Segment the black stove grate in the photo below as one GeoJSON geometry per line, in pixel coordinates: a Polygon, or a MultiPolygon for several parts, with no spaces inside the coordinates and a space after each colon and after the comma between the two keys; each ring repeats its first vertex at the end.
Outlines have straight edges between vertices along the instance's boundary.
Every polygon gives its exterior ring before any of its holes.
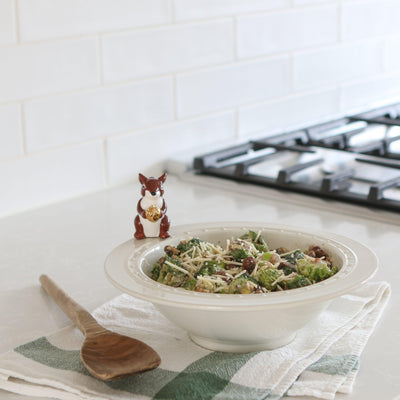
{"type": "Polygon", "coordinates": [[[193,166],[196,173],[285,190],[395,211],[400,211],[400,103],[295,131],[254,140],[195,157],[193,166]]]}

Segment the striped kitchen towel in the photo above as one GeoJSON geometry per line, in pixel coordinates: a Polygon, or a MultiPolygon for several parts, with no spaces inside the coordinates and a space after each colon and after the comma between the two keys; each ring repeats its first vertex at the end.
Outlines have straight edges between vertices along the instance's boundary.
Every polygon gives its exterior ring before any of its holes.
{"type": "Polygon", "coordinates": [[[111,382],[103,382],[92,377],[85,369],[79,358],[79,348],[83,341],[82,334],[74,327],[69,327],[47,337],[43,337],[20,346],[0,357],[0,388],[16,393],[67,400],[74,399],[103,400],[159,399],[164,400],[206,400],[245,400],[278,399],[284,396],[311,396],[332,400],[337,392],[347,393],[351,391],[359,366],[361,354],[390,296],[390,287],[386,282],[368,283],[351,294],[336,299],[322,315],[299,332],[293,342],[276,350],[238,354],[209,351],[192,343],[185,332],[168,321],[150,304],[123,294],[96,310],[94,314],[98,321],[106,327],[126,335],[130,335],[148,343],[161,355],[162,362],[159,368],[139,375],[111,382]]]}

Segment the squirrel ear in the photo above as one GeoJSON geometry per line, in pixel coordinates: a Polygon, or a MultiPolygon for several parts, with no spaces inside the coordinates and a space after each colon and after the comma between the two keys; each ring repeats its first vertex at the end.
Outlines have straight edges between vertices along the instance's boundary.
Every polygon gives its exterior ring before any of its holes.
{"type": "Polygon", "coordinates": [[[164,173],[157,179],[163,183],[165,182],[167,175],[168,174],[164,173]]]}
{"type": "Polygon", "coordinates": [[[142,185],[144,185],[146,183],[147,179],[148,178],[143,175],[144,174],[139,173],[139,180],[142,185]]]}

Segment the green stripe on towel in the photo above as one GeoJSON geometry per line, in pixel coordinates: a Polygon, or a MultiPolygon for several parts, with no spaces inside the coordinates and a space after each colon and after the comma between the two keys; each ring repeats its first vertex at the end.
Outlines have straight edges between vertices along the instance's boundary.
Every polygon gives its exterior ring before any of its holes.
{"type": "Polygon", "coordinates": [[[24,356],[37,362],[53,368],[78,372],[90,376],[89,372],[85,368],[80,358],[80,350],[65,350],[54,346],[48,341],[46,337],[42,337],[38,339],[15,348],[14,351],[24,356]]]}
{"type": "Polygon", "coordinates": [[[338,375],[347,376],[351,371],[359,369],[360,361],[359,357],[355,355],[349,354],[347,355],[333,356],[325,355],[321,357],[321,359],[309,366],[307,370],[315,372],[323,373],[331,375],[338,375]]]}
{"type": "MultiPolygon", "coordinates": [[[[103,382],[109,387],[115,390],[146,396],[157,399],[187,400],[189,397],[197,400],[208,400],[214,398],[218,400],[235,399],[258,400],[267,398],[270,391],[246,386],[229,382],[232,378],[256,353],[249,353],[241,354],[213,352],[197,360],[188,366],[181,372],[170,371],[160,368],[138,375],[111,382],[103,382]]],[[[18,347],[13,350],[25,357],[52,368],[77,372],[87,376],[91,376],[82,363],[79,350],[67,350],[61,349],[51,344],[45,336],[18,347]]]]}
{"type": "MultiPolygon", "coordinates": [[[[207,400],[211,399],[226,388],[232,378],[240,368],[244,366],[256,353],[248,353],[242,354],[213,352],[192,363],[187,367],[176,377],[159,391],[154,398],[159,399],[169,399],[184,400],[191,398],[198,400],[207,400]]],[[[253,388],[247,388],[251,391],[253,388]]]]}
{"type": "Polygon", "coordinates": [[[270,390],[251,387],[245,386],[231,382],[229,382],[222,392],[216,395],[212,400],[243,400],[241,399],[250,400],[277,400],[281,398],[280,394],[277,396],[270,394],[270,390]]]}
{"type": "MultiPolygon", "coordinates": [[[[90,373],[85,368],[80,358],[80,350],[67,350],[61,349],[51,344],[46,337],[42,337],[34,341],[29,342],[14,349],[14,350],[25,357],[52,368],[77,372],[91,377],[90,373]]],[[[135,394],[145,395],[151,397],[155,395],[159,390],[176,376],[179,372],[169,371],[158,367],[157,369],[138,375],[111,382],[103,382],[112,389],[124,391],[135,394]]]]}

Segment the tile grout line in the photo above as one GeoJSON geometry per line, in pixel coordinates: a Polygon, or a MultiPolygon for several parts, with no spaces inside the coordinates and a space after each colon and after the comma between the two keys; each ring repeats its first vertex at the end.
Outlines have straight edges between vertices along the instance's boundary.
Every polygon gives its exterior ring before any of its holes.
{"type": "Polygon", "coordinates": [[[86,86],[80,88],[76,88],[59,92],[55,92],[40,94],[29,97],[25,97],[3,101],[0,100],[0,106],[25,101],[39,101],[51,98],[85,93],[97,90],[102,90],[106,88],[117,88],[129,85],[141,84],[163,79],[168,79],[175,75],[181,75],[195,73],[199,73],[234,67],[238,65],[254,64],[266,62],[287,57],[287,53],[280,53],[269,56],[258,57],[255,59],[248,59],[238,60],[238,63],[231,59],[229,62],[210,64],[179,71],[170,72],[166,72],[162,74],[145,76],[129,79],[122,81],[116,81],[104,82],[103,87],[98,84],[86,86]]]}
{"type": "Polygon", "coordinates": [[[109,172],[108,145],[108,139],[106,136],[102,141],[103,152],[104,162],[104,167],[103,171],[104,175],[104,183],[106,188],[110,186],[109,172]]]}
{"type": "Polygon", "coordinates": [[[176,22],[175,11],[175,7],[174,0],[170,0],[169,5],[169,12],[170,24],[175,24],[176,22]]]}
{"type": "Polygon", "coordinates": [[[23,102],[19,104],[19,115],[21,126],[21,133],[22,143],[23,155],[26,156],[28,155],[27,142],[26,132],[25,115],[24,108],[24,104],[23,102]]]}
{"type": "Polygon", "coordinates": [[[36,157],[51,153],[70,149],[91,144],[98,143],[102,143],[102,141],[106,137],[98,137],[84,140],[79,142],[66,143],[52,147],[42,149],[28,153],[24,155],[8,157],[0,160],[0,164],[4,164],[10,162],[17,161],[25,158],[36,157]]]}
{"type": "MultiPolygon", "coordinates": [[[[235,124],[235,134],[238,135],[239,125],[239,114],[241,109],[245,109],[249,107],[267,105],[273,103],[287,100],[301,96],[314,95],[327,91],[338,90],[339,94],[338,105],[340,111],[342,102],[343,88],[352,83],[352,81],[348,82],[341,82],[334,86],[325,87],[324,90],[317,89],[294,93],[289,93],[282,98],[281,96],[261,101],[239,105],[232,108],[227,108],[215,110],[205,113],[186,117],[180,120],[176,119],[171,121],[153,125],[148,125],[124,132],[119,132],[111,135],[114,137],[123,136],[127,134],[133,134],[175,124],[176,123],[183,123],[189,121],[194,121],[229,113],[233,113],[235,124]]],[[[34,155],[42,153],[42,151],[29,154],[27,154],[26,137],[26,131],[24,113],[24,104],[18,104],[20,111],[21,130],[22,134],[25,155],[34,155]]],[[[55,151],[64,148],[76,146],[103,139],[99,138],[94,138],[81,142],[71,143],[43,150],[44,152],[51,151],[55,151]]],[[[373,77],[373,80],[386,76],[384,74],[380,74],[373,77]]],[[[370,78],[367,79],[357,80],[357,83],[369,82],[370,78]]],[[[394,74],[393,76],[398,76],[398,74],[394,74]]]]}
{"type": "MultiPolygon", "coordinates": [[[[253,103],[238,105],[234,107],[215,110],[205,113],[188,116],[181,119],[178,119],[156,124],[143,126],[128,131],[113,133],[109,133],[107,137],[118,137],[130,134],[136,134],[154,129],[162,128],[164,126],[170,126],[177,123],[183,123],[192,121],[196,121],[219,116],[225,114],[232,113],[238,122],[239,118],[239,110],[250,107],[266,105],[277,102],[289,100],[293,98],[310,95],[310,96],[315,95],[336,89],[337,89],[337,86],[333,87],[330,87],[323,90],[318,89],[297,93],[286,94],[283,98],[281,96],[266,100],[253,103]]],[[[102,136],[101,137],[93,138],[79,142],[64,143],[64,144],[49,148],[43,149],[40,151],[34,152],[28,155],[37,155],[43,152],[54,151],[65,148],[77,146],[91,142],[103,140],[102,136]]],[[[238,128],[234,130],[238,135],[238,128]]]]}
{"type": "MultiPolygon", "coordinates": [[[[286,57],[292,52],[286,51],[277,53],[263,54],[259,56],[243,58],[240,59],[197,66],[172,72],[168,72],[152,75],[134,77],[119,81],[104,82],[104,86],[99,86],[98,84],[74,89],[35,95],[34,96],[5,101],[0,102],[0,105],[3,105],[19,101],[33,101],[54,96],[60,96],[67,95],[108,87],[110,88],[130,84],[140,83],[169,77],[174,74],[178,75],[187,74],[207,72],[221,69],[234,67],[240,65],[249,65],[271,61],[286,57]]],[[[329,47],[339,47],[345,43],[339,45],[336,41],[335,43],[330,43],[325,46],[320,45],[315,47],[303,48],[291,51],[297,55],[306,54],[310,52],[323,50],[329,47]]],[[[345,45],[362,45],[371,41],[366,40],[359,40],[355,42],[346,42],[345,45]]]]}
{"type": "MultiPolygon", "coordinates": [[[[170,10],[167,22],[159,24],[154,24],[111,30],[95,31],[76,33],[72,33],[69,35],[52,36],[30,40],[25,40],[20,43],[22,45],[36,45],[44,43],[51,43],[59,41],[64,41],[83,40],[89,38],[97,37],[100,34],[105,36],[112,35],[129,35],[137,33],[155,30],[159,30],[164,28],[169,29],[172,27],[177,27],[187,25],[205,25],[211,23],[216,23],[229,20],[232,16],[227,15],[190,21],[170,21],[171,18],[175,18],[172,12],[170,10]]],[[[12,47],[16,44],[9,44],[5,45],[0,45],[0,49],[6,47],[12,47]]]]}
{"type": "Polygon", "coordinates": [[[232,39],[232,44],[233,48],[232,51],[233,59],[235,62],[240,61],[238,55],[238,29],[237,24],[238,26],[237,17],[238,16],[234,16],[232,19],[232,32],[233,30],[232,39]]]}
{"type": "Polygon", "coordinates": [[[178,110],[178,97],[177,92],[178,94],[177,85],[177,78],[176,74],[173,74],[172,81],[172,86],[173,106],[173,120],[175,121],[179,121],[178,110]]]}
{"type": "Polygon", "coordinates": [[[240,108],[239,107],[235,107],[234,112],[233,124],[234,132],[234,136],[235,140],[238,140],[240,136],[239,135],[239,112],[240,108]]]}
{"type": "MultiPolygon", "coordinates": [[[[129,81],[124,83],[112,84],[105,84],[105,86],[99,86],[99,85],[87,87],[79,89],[74,89],[70,91],[47,94],[44,94],[39,96],[6,101],[0,103],[0,107],[11,105],[18,105],[27,102],[47,101],[47,100],[65,96],[70,96],[82,94],[86,94],[90,92],[107,88],[116,88],[124,86],[124,84],[137,84],[170,77],[172,78],[178,74],[174,74],[172,75],[165,75],[150,79],[143,79],[139,81],[129,81]]],[[[304,95],[329,90],[334,86],[341,84],[346,84],[357,83],[361,81],[366,82],[381,77],[382,73],[386,74],[391,77],[399,76],[400,72],[398,69],[393,71],[382,71],[378,75],[368,76],[361,78],[356,78],[322,86],[321,88],[317,87],[311,87],[293,92],[287,95],[304,95]]],[[[250,106],[278,100],[282,96],[275,97],[239,105],[242,107],[245,106],[250,106]]],[[[204,113],[205,114],[220,112],[222,110],[215,110],[210,112],[204,113]]],[[[197,117],[195,115],[187,117],[188,118],[197,117]]],[[[195,114],[199,116],[204,114],[195,114]]]]}
{"type": "Polygon", "coordinates": [[[296,93],[295,86],[295,81],[294,54],[293,52],[290,52],[288,56],[288,68],[289,76],[288,91],[288,95],[294,94],[296,93]]]}
{"type": "MultiPolygon", "coordinates": [[[[113,88],[120,87],[124,85],[145,83],[154,80],[171,77],[172,73],[163,73],[165,74],[154,75],[113,82],[102,82],[102,85],[97,84],[80,88],[57,92],[35,95],[31,97],[22,98],[5,101],[0,101],[0,105],[4,105],[21,101],[41,101],[41,100],[59,96],[79,94],[96,90],[102,90],[105,88],[113,88]]],[[[172,74],[178,75],[195,73],[199,73],[238,66],[238,65],[255,64],[274,60],[288,56],[288,52],[283,53],[276,53],[269,55],[265,55],[255,58],[235,60],[229,62],[200,66],[180,71],[176,71],[172,74]]],[[[309,49],[305,50],[301,50],[295,51],[296,55],[303,54],[309,52],[309,49]]],[[[344,45],[335,43],[333,47],[344,45]]],[[[356,44],[363,44],[366,42],[363,41],[356,44]]],[[[317,50],[315,47],[313,50],[317,50]]]]}
{"type": "Polygon", "coordinates": [[[98,58],[97,56],[98,62],[98,67],[99,81],[100,87],[103,87],[104,85],[104,74],[103,55],[103,50],[102,35],[100,34],[98,35],[97,44],[97,50],[98,58]]]}
{"type": "Polygon", "coordinates": [[[337,4],[337,40],[338,44],[344,43],[343,42],[342,21],[343,20],[342,15],[343,11],[343,7],[341,2],[340,0],[337,4]]]}
{"type": "Polygon", "coordinates": [[[15,27],[16,43],[17,45],[21,43],[20,36],[21,36],[20,31],[20,26],[19,9],[18,0],[14,0],[13,3],[14,19],[15,27]]]}
{"type": "MultiPolygon", "coordinates": [[[[177,122],[179,120],[178,113],[178,97],[177,92],[178,94],[177,83],[177,73],[173,71],[172,76],[172,86],[173,108],[173,122],[177,122]]],[[[169,11],[170,23],[172,26],[176,25],[175,5],[174,0],[170,0],[169,3],[169,11]]]]}
{"type": "MultiPolygon", "coordinates": [[[[342,13],[343,11],[342,2],[343,1],[339,0],[337,4],[337,41],[339,46],[345,43],[343,40],[342,24],[343,22],[342,13]]],[[[338,87],[338,92],[337,105],[339,112],[343,109],[344,95],[343,93],[345,84],[339,82],[338,87]]]]}

